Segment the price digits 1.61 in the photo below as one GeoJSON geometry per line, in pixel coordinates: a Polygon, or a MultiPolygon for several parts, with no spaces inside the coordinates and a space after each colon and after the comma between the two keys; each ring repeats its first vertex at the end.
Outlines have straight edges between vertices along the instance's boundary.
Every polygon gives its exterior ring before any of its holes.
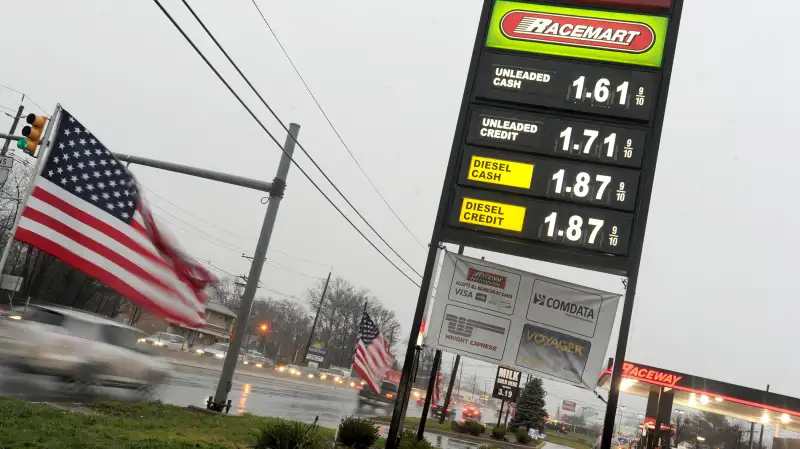
{"type": "MultiPolygon", "coordinates": [[[[600,134],[599,130],[588,129],[584,129],[582,134],[586,139],[580,143],[572,144],[573,131],[573,127],[568,125],[559,135],[560,147],[562,151],[570,152],[570,150],[579,150],[584,154],[596,154],[593,150],[600,134]]],[[[617,142],[617,132],[612,132],[602,139],[601,151],[598,157],[604,156],[608,158],[614,158],[617,142]]],[[[633,139],[630,138],[625,140],[625,145],[622,149],[621,155],[627,159],[633,158],[633,139]]]]}
{"type": "MultiPolygon", "coordinates": [[[[557,230],[558,212],[553,212],[544,219],[547,229],[546,233],[547,237],[553,238],[557,235],[566,237],[566,239],[572,242],[578,242],[585,238],[587,244],[594,245],[599,242],[598,237],[604,225],[604,220],[595,218],[589,218],[586,220],[579,215],[572,215],[568,220],[568,225],[566,230],[561,229],[557,230]]],[[[615,247],[618,243],[618,227],[613,225],[609,236],[609,246],[615,247]]]]}
{"type": "MultiPolygon", "coordinates": [[[[611,105],[619,105],[628,108],[629,92],[630,83],[625,81],[616,86],[612,86],[610,80],[603,78],[598,79],[593,86],[587,85],[586,76],[580,76],[571,84],[574,89],[574,100],[579,101],[592,100],[596,103],[611,105]]],[[[634,102],[636,106],[643,106],[645,101],[645,94],[644,87],[639,87],[634,98],[634,102]]]]}

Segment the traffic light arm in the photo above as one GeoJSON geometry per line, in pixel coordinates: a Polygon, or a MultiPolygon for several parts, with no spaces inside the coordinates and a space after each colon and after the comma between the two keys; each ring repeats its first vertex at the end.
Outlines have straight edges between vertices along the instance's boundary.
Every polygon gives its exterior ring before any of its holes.
{"type": "Polygon", "coordinates": [[[1,133],[0,134],[0,139],[5,139],[15,141],[23,140],[27,138],[23,136],[17,136],[1,133]]]}

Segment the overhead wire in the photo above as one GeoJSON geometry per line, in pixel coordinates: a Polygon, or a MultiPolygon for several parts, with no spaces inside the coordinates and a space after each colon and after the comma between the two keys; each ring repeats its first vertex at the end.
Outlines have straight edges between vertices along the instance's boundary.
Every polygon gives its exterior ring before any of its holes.
{"type": "Polygon", "coordinates": [[[323,116],[353,161],[383,202],[408,233],[423,249],[427,248],[414,234],[389,203],[368,175],[355,156],[329,117],[312,91],[273,29],[255,0],[251,0],[258,12],[270,33],[273,37],[301,82],[323,116]]]}
{"type": "Polygon", "coordinates": [[[203,22],[191,7],[186,0],[181,0],[185,6],[233,67],[272,115],[275,119],[287,133],[314,166],[323,176],[339,195],[384,244],[407,266],[418,276],[423,276],[397,252],[369,222],[344,194],[300,143],[297,138],[290,133],[286,125],[238,66],[203,22]]]}
{"type": "Polygon", "coordinates": [[[283,151],[290,160],[309,181],[337,211],[361,236],[365,240],[388,262],[414,285],[419,287],[419,284],[413,279],[374,244],[352,221],[331,199],[308,174],[286,151],[280,143],[242,99],[200,50],[163,6],[159,0],[153,0],[162,12],[193,48],[237,100],[248,112],[270,138],[277,147],[283,151]]]}
{"type": "MultiPolygon", "coordinates": [[[[165,202],[186,214],[208,225],[235,237],[243,239],[256,240],[254,237],[242,236],[205,220],[189,211],[168,200],[168,199],[149,188],[139,183],[146,190],[165,202]]],[[[328,267],[332,269],[332,265],[301,258],[290,253],[275,249],[270,247],[268,252],[274,252],[305,262],[322,266],[328,267]]],[[[224,242],[233,247],[237,247],[237,246],[229,243],[217,238],[219,240],[224,242]]],[[[243,250],[246,254],[249,251],[243,250]]],[[[151,202],[154,206],[159,207],[151,202]]],[[[204,234],[211,235],[209,234],[204,232],[204,234]]]]}
{"type": "Polygon", "coordinates": [[[24,93],[20,91],[5,85],[0,84],[0,88],[3,88],[12,91],[21,95],[23,103],[26,98],[43,112],[46,114],[49,112],[42,107],[32,98],[24,93]]]}

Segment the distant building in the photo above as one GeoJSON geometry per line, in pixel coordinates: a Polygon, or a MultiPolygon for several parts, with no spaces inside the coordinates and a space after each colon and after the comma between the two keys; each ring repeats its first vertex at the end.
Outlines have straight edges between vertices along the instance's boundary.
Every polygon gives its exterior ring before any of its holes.
{"type": "Polygon", "coordinates": [[[228,342],[233,331],[236,318],[236,313],[226,306],[218,302],[210,301],[206,303],[205,316],[207,325],[199,329],[186,328],[175,323],[171,323],[162,317],[146,314],[134,326],[149,334],[164,332],[185,336],[188,345],[201,347],[220,342],[228,342]]]}

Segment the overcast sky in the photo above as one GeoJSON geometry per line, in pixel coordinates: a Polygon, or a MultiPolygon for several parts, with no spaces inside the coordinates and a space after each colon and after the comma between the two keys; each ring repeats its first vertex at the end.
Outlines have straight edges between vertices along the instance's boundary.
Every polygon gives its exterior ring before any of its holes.
{"type": "MultiPolygon", "coordinates": [[[[796,383],[797,291],[800,210],[796,207],[797,109],[791,106],[800,77],[795,24],[800,5],[770,0],[735,7],[723,0],[689,1],[685,7],[668,105],[627,359],[693,374],[799,396],[800,388],[796,383]]],[[[281,154],[151,1],[45,0],[34,2],[4,2],[0,83],[25,93],[50,112],[58,101],[114,151],[182,163],[271,181],[281,154]]],[[[357,159],[421,243],[429,242],[480,10],[480,0],[289,1],[259,0],[273,28],[357,159]]],[[[387,240],[421,273],[426,251],[403,228],[370,187],[315,106],[249,0],[191,0],[193,6],[284,121],[301,123],[300,142],[387,240]]],[[[269,251],[269,260],[311,276],[324,277],[331,265],[334,273],[368,290],[397,312],[407,333],[418,291],[361,239],[293,166],[269,251]]],[[[165,219],[190,254],[235,274],[247,274],[249,263],[240,254],[252,254],[264,213],[261,193],[141,167],[133,169],[159,216],[165,219]]],[[[163,1],[282,142],[286,135],[225,63],[178,0],[163,1]]],[[[622,292],[620,278],[489,253],[488,260],[609,291],[622,292]]],[[[267,264],[262,280],[274,290],[302,298],[314,279],[267,264]]],[[[16,109],[20,96],[0,87],[0,106],[16,109]]],[[[589,400],[590,395],[548,383],[554,393],[589,400]]],[[[319,181],[307,158],[298,155],[297,161],[319,181]]],[[[1,115],[0,130],[5,132],[11,120],[1,115]]],[[[477,375],[494,375],[487,367],[477,375]]],[[[485,254],[468,249],[468,256],[485,254]]],[[[26,111],[38,110],[26,102],[26,111]]]]}

